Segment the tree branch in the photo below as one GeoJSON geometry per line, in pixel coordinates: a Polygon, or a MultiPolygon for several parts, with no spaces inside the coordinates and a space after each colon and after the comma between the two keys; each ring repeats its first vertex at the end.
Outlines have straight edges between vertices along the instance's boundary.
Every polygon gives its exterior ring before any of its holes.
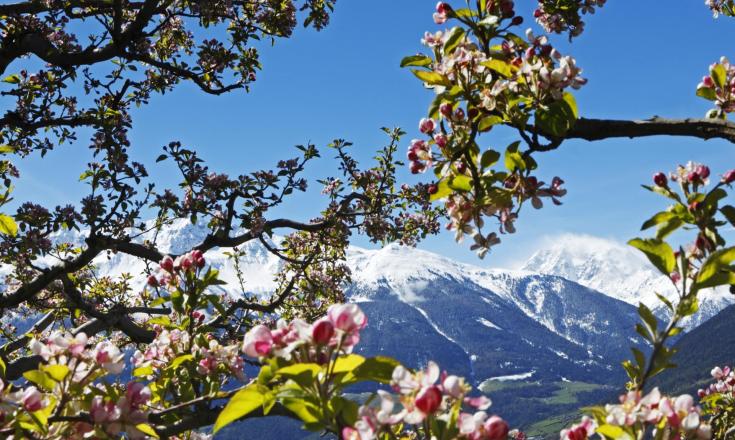
{"type": "Polygon", "coordinates": [[[571,131],[566,134],[565,139],[581,139],[592,141],[614,138],[633,138],[664,135],[694,137],[706,140],[716,138],[723,139],[735,144],[735,123],[724,120],[714,119],[665,119],[657,116],[646,120],[616,120],[579,118],[571,131]]]}

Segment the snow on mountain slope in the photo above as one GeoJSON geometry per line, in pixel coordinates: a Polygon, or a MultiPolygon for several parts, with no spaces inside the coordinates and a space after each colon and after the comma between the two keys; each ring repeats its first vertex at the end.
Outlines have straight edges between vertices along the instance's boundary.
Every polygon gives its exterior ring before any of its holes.
{"type": "MultiPolygon", "coordinates": [[[[488,269],[458,262],[436,254],[393,244],[375,251],[353,247],[348,251],[348,263],[353,273],[353,284],[347,288],[351,301],[361,301],[372,322],[366,331],[363,348],[372,354],[382,353],[402,357],[411,365],[417,366],[433,357],[448,369],[465,372],[476,380],[536,371],[536,376],[558,381],[561,377],[597,381],[601,375],[611,378],[634,340],[635,308],[631,306],[643,286],[654,288],[662,281],[645,268],[646,261],[621,246],[587,237],[583,241],[587,248],[569,238],[564,245],[537,252],[523,270],[488,269]]],[[[228,284],[220,287],[230,295],[239,296],[245,293],[266,294],[274,288],[273,278],[281,263],[258,242],[243,244],[238,264],[243,274],[243,286],[238,279],[233,260],[218,248],[206,253],[207,260],[228,284]]],[[[159,249],[168,253],[181,253],[200,242],[206,235],[206,228],[179,220],[161,230],[155,238],[159,249]]],[[[137,277],[133,289],[142,288],[144,263],[123,253],[99,256],[94,262],[100,275],[130,274],[137,277]]],[[[64,231],[56,240],[80,243],[82,234],[64,231]]],[[[154,240],[153,233],[146,233],[135,241],[154,240]]]]}
{"type": "MultiPolygon", "coordinates": [[[[565,234],[548,240],[548,244],[537,251],[520,267],[524,270],[542,274],[558,275],[633,305],[642,302],[657,312],[661,316],[666,315],[666,310],[656,296],[656,292],[663,294],[669,298],[675,298],[676,293],[669,280],[654,269],[642,253],[629,246],[611,240],[585,235],[565,234]]],[[[735,298],[725,289],[703,291],[700,297],[700,311],[686,323],[686,327],[691,329],[706,321],[729,305],[735,303],[735,298]]]]}
{"type": "Polygon", "coordinates": [[[576,378],[592,379],[602,371],[608,373],[626,355],[635,319],[635,309],[629,305],[557,276],[539,275],[528,272],[487,269],[461,263],[421,250],[391,245],[379,250],[351,249],[347,261],[353,271],[354,284],[349,290],[352,297],[364,302],[386,302],[410,306],[419,312],[436,331],[452,342],[464,348],[472,361],[472,368],[477,378],[509,375],[533,369],[548,377],[558,379],[567,373],[576,378]]]}

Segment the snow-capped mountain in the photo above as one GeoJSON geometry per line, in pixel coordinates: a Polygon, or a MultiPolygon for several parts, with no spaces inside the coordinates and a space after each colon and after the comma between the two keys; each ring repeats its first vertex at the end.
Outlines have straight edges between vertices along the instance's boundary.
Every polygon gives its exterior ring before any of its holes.
{"type": "Polygon", "coordinates": [[[470,375],[477,383],[489,378],[528,378],[554,380],[569,378],[599,382],[602,376],[613,377],[618,373],[617,365],[626,355],[634,334],[635,310],[632,306],[560,277],[534,274],[529,272],[482,268],[457,262],[422,250],[391,245],[379,250],[352,249],[348,261],[353,270],[353,285],[349,290],[352,300],[359,301],[372,320],[367,332],[364,350],[391,354],[410,364],[419,363],[424,359],[411,357],[418,350],[426,350],[427,337],[443,341],[435,351],[435,357],[456,364],[459,358],[468,363],[470,375]],[[395,341],[385,342],[385,333],[396,333],[395,341]],[[419,333],[398,337],[407,330],[420,329],[419,333]],[[446,348],[459,349],[458,353],[447,354],[446,348]],[[400,349],[403,343],[408,343],[409,350],[400,349]]]}
{"type": "MultiPolygon", "coordinates": [[[[657,292],[671,299],[676,298],[676,292],[668,279],[656,271],[642,253],[631,247],[611,240],[585,235],[564,234],[548,240],[548,244],[537,251],[520,268],[536,273],[557,275],[578,283],[633,305],[643,302],[660,316],[665,317],[667,310],[656,296],[657,292]]],[[[729,305],[735,303],[735,298],[725,288],[707,290],[700,293],[700,311],[687,321],[685,325],[689,330],[708,320],[729,305]]]]}
{"type": "MultiPolygon", "coordinates": [[[[608,375],[628,353],[628,348],[636,339],[632,330],[637,319],[634,305],[640,300],[660,312],[654,292],[673,294],[666,279],[650,269],[647,260],[635,251],[615,242],[594,237],[566,235],[536,253],[518,270],[488,269],[462,263],[425,251],[393,245],[377,250],[350,248],[347,261],[353,273],[353,283],[348,289],[351,300],[361,302],[372,323],[366,332],[362,346],[366,352],[391,354],[417,367],[432,358],[446,361],[446,367],[471,377],[477,382],[492,378],[512,377],[591,380],[603,373],[608,375]]],[[[241,246],[237,263],[243,276],[239,279],[229,250],[215,249],[207,253],[207,261],[220,271],[220,277],[228,283],[220,287],[230,295],[239,296],[243,293],[265,295],[274,288],[273,275],[279,270],[280,261],[259,243],[251,242],[241,246]]],[[[207,233],[206,228],[181,220],[163,228],[154,236],[152,231],[135,240],[155,240],[162,252],[181,253],[200,243],[207,233]]],[[[100,275],[142,274],[144,262],[121,253],[99,256],[94,262],[100,275]]],[[[704,298],[698,319],[690,325],[699,324],[732,302],[729,296],[712,291],[704,298]]],[[[56,240],[80,243],[81,234],[66,232],[56,240]]],[[[139,277],[133,288],[142,288],[143,278],[139,277]]]]}

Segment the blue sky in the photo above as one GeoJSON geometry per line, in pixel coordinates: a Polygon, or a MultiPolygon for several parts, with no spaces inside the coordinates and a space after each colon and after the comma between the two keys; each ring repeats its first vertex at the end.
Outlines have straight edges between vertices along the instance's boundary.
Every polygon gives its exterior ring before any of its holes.
{"type": "MultiPolygon", "coordinates": [[[[421,50],[420,40],[425,30],[437,30],[431,19],[434,0],[374,0],[370,2],[339,0],[330,26],[322,32],[299,29],[293,38],[262,49],[263,69],[250,94],[235,92],[223,97],[211,97],[186,84],[135,112],[132,155],[149,163],[152,176],[170,186],[175,181],[169,164],[152,165],[162,146],[175,139],[199,150],[213,169],[234,175],[273,165],[279,158],[293,156],[293,145],[312,142],[321,147],[336,137],[354,141],[356,157],[367,161],[386,138],[379,128],[383,126],[402,126],[408,133],[404,145],[418,134],[417,121],[424,116],[432,95],[407,71],[397,67],[401,58],[421,50]]],[[[562,52],[574,55],[590,83],[576,94],[582,116],[607,118],[702,117],[709,103],[694,96],[694,89],[710,64],[724,54],[735,59],[735,20],[724,18],[715,21],[701,0],[674,2],[615,0],[588,19],[587,32],[570,46],[562,36],[553,39],[562,52]]],[[[640,224],[663,203],[638,186],[649,182],[653,173],[692,160],[709,163],[717,175],[735,166],[735,146],[726,142],[660,137],[644,139],[595,142],[569,141],[556,151],[538,157],[542,177],[562,176],[569,191],[562,207],[549,207],[539,211],[526,210],[518,224],[518,234],[503,237],[504,243],[481,262],[464,246],[455,245],[450,232],[429,240],[420,247],[483,266],[506,266],[531,253],[544,238],[566,232],[590,234],[624,241],[637,235],[640,224]]],[[[82,141],[50,153],[47,160],[27,159],[20,164],[24,177],[17,186],[16,200],[35,200],[51,205],[79,199],[85,191],[76,178],[90,159],[85,135],[82,141]]],[[[303,199],[295,199],[279,213],[308,219],[319,205],[317,190],[303,199]]],[[[310,168],[309,175],[313,180],[337,173],[329,151],[324,149],[324,158],[310,168]]],[[[510,141],[501,134],[490,134],[481,139],[482,146],[505,145],[510,141]]],[[[517,9],[529,17],[535,1],[519,0],[517,9]]],[[[405,169],[400,178],[413,179],[405,169]]]]}

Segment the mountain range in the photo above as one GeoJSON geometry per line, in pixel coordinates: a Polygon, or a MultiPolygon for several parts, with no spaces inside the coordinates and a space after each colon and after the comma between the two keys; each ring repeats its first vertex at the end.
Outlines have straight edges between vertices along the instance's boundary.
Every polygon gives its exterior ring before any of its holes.
{"type": "MultiPolygon", "coordinates": [[[[633,328],[637,320],[636,304],[640,301],[652,308],[662,319],[667,316],[654,294],[675,295],[668,279],[656,273],[645,258],[622,244],[597,237],[565,235],[549,240],[515,270],[482,268],[418,249],[389,244],[381,249],[349,248],[347,263],[353,273],[353,281],[346,289],[349,300],[360,304],[370,321],[362,335],[359,351],[366,355],[390,355],[415,368],[434,360],[447,371],[462,375],[494,397],[496,409],[515,425],[526,427],[535,420],[564,413],[617,389],[625,378],[620,362],[630,356],[629,346],[641,344],[633,328]],[[512,399],[521,392],[526,393],[528,400],[512,399]]],[[[220,286],[228,295],[239,296],[245,292],[263,295],[274,289],[273,275],[280,269],[280,260],[259,243],[251,242],[241,246],[238,262],[245,283],[237,279],[234,260],[220,248],[206,253],[208,263],[219,270],[226,285],[220,286]]],[[[182,220],[163,228],[155,238],[161,252],[184,253],[204,238],[208,229],[182,220]]],[[[144,262],[120,253],[98,257],[94,262],[100,275],[142,274],[144,262]]],[[[705,293],[697,316],[686,325],[693,330],[733,302],[730,295],[719,290],[705,293]]],[[[81,234],[65,231],[55,240],[81,244],[81,234]]],[[[134,289],[142,288],[143,277],[136,277],[132,284],[134,289]]],[[[150,232],[137,240],[153,240],[150,232]]]]}

